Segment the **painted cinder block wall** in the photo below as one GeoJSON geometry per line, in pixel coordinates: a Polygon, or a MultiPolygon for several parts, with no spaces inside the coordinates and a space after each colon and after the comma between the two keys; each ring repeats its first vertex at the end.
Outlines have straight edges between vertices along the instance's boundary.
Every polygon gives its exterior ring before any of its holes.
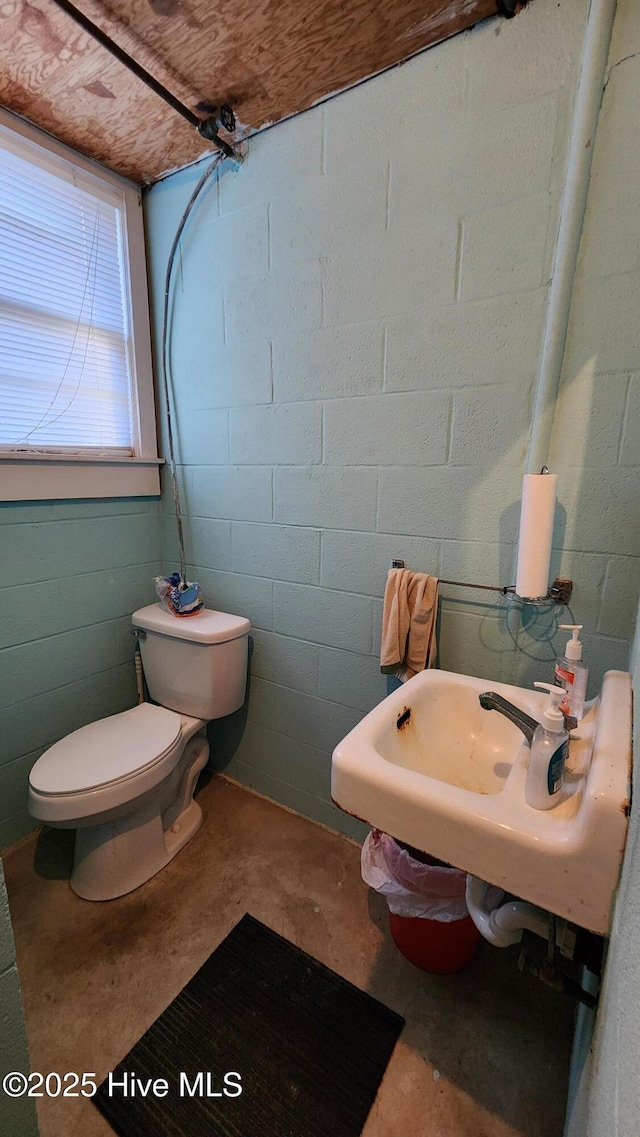
{"type": "Polygon", "coordinates": [[[133,661],[134,641],[128,633],[130,612],[153,599],[153,578],[160,566],[160,514],[157,500],[130,499],[111,501],[44,502],[0,505],[1,578],[0,583],[0,717],[3,725],[0,746],[0,849],[7,846],[36,825],[27,812],[28,773],[38,756],[50,745],[68,733],[96,719],[126,709],[137,702],[133,661]]]}
{"type": "MultiPolygon", "coordinates": [[[[20,992],[20,984],[16,964],[14,943],[2,865],[0,861],[0,1084],[6,1073],[17,1072],[27,1076],[31,1072],[20,992]]],[[[26,1097],[12,1098],[4,1092],[0,1094],[0,1132],[15,1137],[37,1137],[38,1131],[34,1100],[26,1097]]]]}
{"type": "MultiPolygon", "coordinates": [[[[640,1021],[638,993],[640,989],[640,813],[636,805],[632,809],[621,878],[616,899],[603,983],[596,1015],[582,1008],[578,1012],[573,1050],[569,1100],[564,1137],[636,1137],[640,1129],[640,1021]]],[[[640,704],[640,610],[631,662],[635,708],[640,704]]],[[[634,748],[636,756],[640,750],[640,717],[636,710],[634,726],[634,748]]],[[[637,803],[640,790],[637,761],[635,762],[632,800],[637,803]]]]}
{"type": "MultiPolygon", "coordinates": [[[[607,75],[594,154],[591,182],[571,317],[573,364],[565,380],[566,395],[571,395],[571,372],[585,371],[600,413],[586,436],[589,461],[608,453],[611,459],[617,451],[630,484],[640,465],[640,151],[640,9],[634,0],[619,0],[611,43],[607,75]],[[616,437],[613,419],[607,417],[605,407],[626,397],[628,409],[622,434],[616,437]]],[[[579,1015],[572,1082],[576,1090],[569,1103],[566,1137],[635,1137],[640,1131],[640,1007],[640,790],[638,768],[640,744],[640,611],[631,663],[634,680],[634,747],[636,756],[629,833],[614,912],[611,937],[593,1040],[590,1036],[591,1015],[579,1015]]],[[[634,507],[627,534],[611,535],[620,542],[638,534],[638,493],[628,490],[634,507]]],[[[627,556],[628,592],[637,587],[637,567],[627,556]]],[[[630,612],[619,606],[619,628],[630,626],[630,612]]],[[[612,507],[608,499],[595,506],[603,514],[612,507]]]]}
{"type": "MultiPolygon", "coordinates": [[[[590,181],[550,452],[550,466],[559,473],[566,515],[563,555],[554,562],[579,582],[575,608],[590,631],[632,642],[640,580],[640,529],[638,522],[640,499],[640,130],[638,111],[640,104],[640,11],[635,0],[618,0],[611,41],[594,149],[590,181]],[[571,550],[582,549],[576,567],[571,550]]],[[[612,664],[603,653],[603,662],[628,668],[628,661],[612,664]]],[[[593,660],[594,649],[586,636],[588,656],[593,660]]]]}
{"type": "MultiPolygon", "coordinates": [[[[537,0],[513,21],[492,20],[250,141],[248,160],[235,172],[227,162],[182,240],[171,336],[180,471],[190,573],[202,582],[209,605],[248,615],[255,639],[247,720],[213,757],[239,780],[331,826],[357,831],[329,802],[331,748],[386,691],[377,662],[385,576],[392,557],[404,557],[408,566],[459,579],[511,583],[520,496],[554,255],[576,83],[588,4],[537,0]]],[[[601,346],[587,339],[568,356],[564,388],[573,390],[582,447],[573,439],[572,406],[561,400],[558,423],[570,443],[553,449],[559,476],[558,547],[552,568],[576,580],[573,611],[586,628],[593,694],[606,667],[626,667],[638,588],[631,570],[630,498],[637,474],[624,465],[629,391],[617,358],[595,369],[615,373],[615,398],[588,398],[582,355],[601,346]]],[[[522,684],[548,678],[566,634],[554,632],[558,618],[488,601],[483,593],[442,588],[440,666],[522,684]]],[[[157,337],[166,258],[174,230],[200,171],[192,168],[155,185],[145,200],[157,337]]],[[[177,563],[170,493],[165,494],[166,569],[177,563]]]]}

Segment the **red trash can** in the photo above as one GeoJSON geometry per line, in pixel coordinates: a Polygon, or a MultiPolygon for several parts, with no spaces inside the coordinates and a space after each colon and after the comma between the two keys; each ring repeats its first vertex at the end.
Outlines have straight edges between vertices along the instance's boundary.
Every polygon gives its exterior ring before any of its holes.
{"type": "Polygon", "coordinates": [[[391,935],[400,952],[413,964],[424,971],[436,974],[451,974],[462,970],[468,966],[474,958],[480,935],[470,915],[454,922],[445,923],[421,917],[402,917],[389,912],[389,923],[391,935]]]}
{"type": "Polygon", "coordinates": [[[466,873],[386,835],[373,831],[363,850],[363,877],[372,887],[386,895],[389,906],[389,924],[391,935],[400,952],[415,966],[433,974],[450,974],[463,970],[473,959],[481,936],[466,908],[465,895],[466,873]],[[374,869],[364,867],[371,858],[375,861],[374,869]]]}

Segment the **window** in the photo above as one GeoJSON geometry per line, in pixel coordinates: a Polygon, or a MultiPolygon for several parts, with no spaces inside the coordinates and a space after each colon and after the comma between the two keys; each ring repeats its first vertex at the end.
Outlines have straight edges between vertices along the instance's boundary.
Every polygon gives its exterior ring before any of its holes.
{"type": "Polygon", "coordinates": [[[141,201],[138,189],[0,112],[0,478],[4,500],[142,495],[159,493],[141,201]]]}

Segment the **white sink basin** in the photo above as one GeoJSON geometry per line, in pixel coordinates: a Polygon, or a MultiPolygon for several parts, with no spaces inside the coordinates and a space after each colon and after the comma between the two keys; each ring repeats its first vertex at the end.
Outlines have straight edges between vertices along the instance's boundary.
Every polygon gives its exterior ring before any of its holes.
{"type": "Polygon", "coordinates": [[[530,749],[521,731],[498,712],[482,710],[477,696],[490,689],[538,720],[548,699],[545,693],[441,671],[423,671],[373,709],[334,750],[332,766],[332,798],[340,808],[391,835],[594,932],[608,934],[613,894],[617,884],[628,825],[631,760],[631,680],[627,672],[607,672],[600,695],[571,736],[565,783],[555,808],[541,812],[528,806],[523,795],[530,749]]]}

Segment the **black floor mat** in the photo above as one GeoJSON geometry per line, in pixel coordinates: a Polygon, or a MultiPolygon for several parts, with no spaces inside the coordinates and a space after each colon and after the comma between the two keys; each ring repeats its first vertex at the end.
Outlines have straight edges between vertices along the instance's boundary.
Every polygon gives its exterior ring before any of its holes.
{"type": "Polygon", "coordinates": [[[404,1019],[247,914],[99,1088],[93,1100],[120,1137],[328,1137],[356,1137],[361,1133],[404,1019]],[[168,1085],[166,1096],[141,1095],[148,1079],[163,1079],[168,1085]]]}

